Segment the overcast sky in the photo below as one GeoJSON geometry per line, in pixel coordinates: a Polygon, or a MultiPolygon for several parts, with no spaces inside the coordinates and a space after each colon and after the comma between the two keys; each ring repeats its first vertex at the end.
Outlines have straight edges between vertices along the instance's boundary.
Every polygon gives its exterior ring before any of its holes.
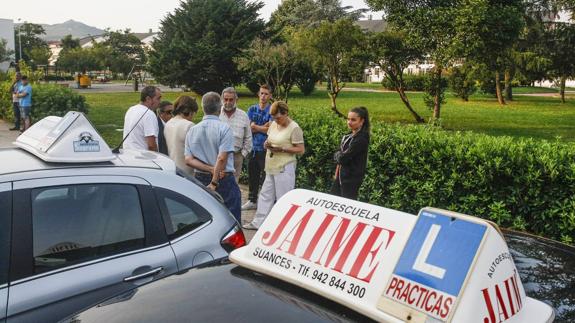
{"type": "MultiPolygon", "coordinates": [[[[135,32],[147,32],[150,28],[157,32],[161,19],[168,13],[173,12],[175,8],[179,6],[180,0],[90,0],[86,1],[80,0],[30,0],[22,2],[11,0],[7,0],[2,2],[2,10],[0,18],[13,19],[16,24],[19,18],[23,21],[51,24],[60,23],[71,19],[82,22],[88,25],[102,29],[109,27],[114,30],[129,28],[135,32]]],[[[282,0],[265,0],[265,6],[260,10],[260,14],[266,21],[282,0]]],[[[367,8],[363,0],[342,0],[342,5],[349,5],[355,8],[367,8]]]]}

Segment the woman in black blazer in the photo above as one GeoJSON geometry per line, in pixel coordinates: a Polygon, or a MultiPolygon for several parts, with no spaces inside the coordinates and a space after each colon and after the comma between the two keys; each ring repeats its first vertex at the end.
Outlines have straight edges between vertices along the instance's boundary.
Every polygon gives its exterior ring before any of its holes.
{"type": "Polygon", "coordinates": [[[366,171],[368,151],[370,136],[370,125],[368,111],[365,107],[355,107],[348,113],[347,122],[348,127],[352,132],[343,136],[339,150],[334,155],[334,159],[337,165],[331,191],[332,194],[352,199],[356,199],[366,171]]]}

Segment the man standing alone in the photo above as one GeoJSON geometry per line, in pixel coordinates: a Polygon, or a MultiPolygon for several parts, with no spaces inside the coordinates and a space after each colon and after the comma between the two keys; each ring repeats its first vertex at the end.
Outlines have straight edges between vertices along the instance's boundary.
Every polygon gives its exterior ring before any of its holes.
{"type": "Polygon", "coordinates": [[[14,120],[14,127],[9,129],[9,130],[14,131],[20,130],[20,124],[21,118],[20,113],[19,102],[20,100],[18,96],[18,90],[22,83],[21,80],[21,73],[17,71],[16,75],[16,79],[12,85],[11,88],[13,106],[14,120]]]}
{"type": "Polygon", "coordinates": [[[122,146],[126,149],[137,149],[154,151],[158,152],[158,145],[157,141],[159,130],[155,112],[159,105],[161,100],[161,92],[159,88],[152,86],[146,86],[141,92],[140,99],[140,103],[129,108],[125,114],[123,134],[124,141],[122,146]]]}
{"type": "Polygon", "coordinates": [[[221,121],[229,125],[233,132],[234,146],[234,158],[235,178],[238,183],[241,172],[244,159],[252,149],[252,135],[250,127],[250,121],[246,113],[238,108],[237,107],[237,102],[238,98],[236,90],[232,87],[228,87],[222,91],[222,98],[223,108],[219,117],[221,121]]]}
{"type": "Polygon", "coordinates": [[[259,102],[253,105],[249,108],[247,113],[251,123],[251,127],[253,142],[253,149],[248,162],[248,174],[249,190],[248,201],[242,206],[242,210],[256,209],[259,190],[263,179],[263,175],[265,164],[266,149],[264,147],[264,143],[267,138],[267,132],[272,119],[270,112],[270,101],[272,97],[272,92],[270,86],[265,84],[260,87],[258,94],[259,98],[259,102]]]}
{"type": "Polygon", "coordinates": [[[21,76],[21,84],[18,90],[19,104],[20,116],[22,119],[24,124],[23,127],[23,131],[27,130],[31,126],[32,94],[32,88],[28,81],[27,75],[21,76]]]}
{"type": "Polygon", "coordinates": [[[224,203],[239,223],[241,224],[241,195],[239,187],[234,178],[233,151],[234,153],[233,133],[230,127],[225,123],[220,121],[219,117],[221,109],[221,100],[219,95],[214,92],[208,92],[202,98],[202,107],[204,112],[204,116],[201,122],[190,128],[186,136],[185,145],[185,160],[187,165],[195,169],[195,177],[210,189],[214,190],[220,194],[224,200],[224,203]]]}

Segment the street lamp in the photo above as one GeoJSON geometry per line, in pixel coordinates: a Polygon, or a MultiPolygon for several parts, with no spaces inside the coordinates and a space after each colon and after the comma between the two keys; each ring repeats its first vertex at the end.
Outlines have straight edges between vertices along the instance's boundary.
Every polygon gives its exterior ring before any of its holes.
{"type": "MultiPolygon", "coordinates": [[[[19,45],[19,59],[18,64],[22,59],[22,54],[21,37],[21,28],[22,24],[20,24],[18,29],[19,45]]],[[[18,22],[22,21],[21,20],[21,18],[18,18],[18,22]]]]}

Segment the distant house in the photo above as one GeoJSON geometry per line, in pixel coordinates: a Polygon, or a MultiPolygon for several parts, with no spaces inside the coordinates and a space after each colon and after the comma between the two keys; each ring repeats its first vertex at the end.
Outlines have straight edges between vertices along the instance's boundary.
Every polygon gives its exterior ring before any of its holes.
{"type": "Polygon", "coordinates": [[[48,61],[49,66],[50,65],[55,65],[55,64],[59,57],[59,55],[62,49],[61,41],[48,41],[47,43],[49,48],[51,52],[51,55],[48,61]]]}
{"type": "MultiPolygon", "coordinates": [[[[158,32],[153,32],[151,28],[148,33],[133,33],[143,44],[146,49],[151,49],[151,44],[154,39],[158,37],[158,32]]],[[[104,34],[100,35],[92,36],[85,37],[80,39],[80,46],[83,48],[92,48],[94,43],[100,43],[106,40],[104,34]]]]}
{"type": "MultiPolygon", "coordinates": [[[[14,27],[14,22],[10,19],[0,19],[0,39],[6,40],[7,44],[7,49],[10,50],[15,51],[14,27]]],[[[11,61],[0,62],[0,71],[5,71],[9,68],[11,61]]],[[[12,54],[12,61],[15,61],[15,56],[12,54]]]]}

